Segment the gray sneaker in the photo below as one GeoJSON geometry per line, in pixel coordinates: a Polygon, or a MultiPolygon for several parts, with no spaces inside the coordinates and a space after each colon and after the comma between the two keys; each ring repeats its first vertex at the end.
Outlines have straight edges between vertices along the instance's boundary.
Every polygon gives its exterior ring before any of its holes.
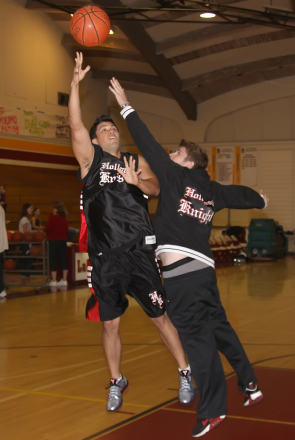
{"type": "Polygon", "coordinates": [[[123,401],[122,397],[122,393],[128,388],[129,384],[126,378],[122,375],[122,378],[118,380],[114,379],[111,379],[110,385],[108,388],[110,389],[106,404],[107,411],[117,411],[122,405],[123,401]]]}
{"type": "Polygon", "coordinates": [[[179,388],[178,399],[181,404],[187,405],[193,402],[195,398],[195,391],[193,383],[191,371],[189,370],[180,370],[179,373],[179,383],[180,381],[179,388]]]}

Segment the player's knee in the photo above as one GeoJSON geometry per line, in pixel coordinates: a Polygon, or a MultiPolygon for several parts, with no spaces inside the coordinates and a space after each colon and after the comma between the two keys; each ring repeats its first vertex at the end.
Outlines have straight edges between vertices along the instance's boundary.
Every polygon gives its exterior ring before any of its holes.
{"type": "Polygon", "coordinates": [[[167,324],[168,318],[166,314],[165,312],[165,314],[159,317],[155,318],[151,318],[152,322],[158,327],[156,328],[161,328],[165,326],[167,324]]]}
{"type": "Polygon", "coordinates": [[[116,318],[116,319],[108,321],[104,321],[103,324],[104,332],[108,334],[115,334],[119,332],[120,318],[116,318]]]}

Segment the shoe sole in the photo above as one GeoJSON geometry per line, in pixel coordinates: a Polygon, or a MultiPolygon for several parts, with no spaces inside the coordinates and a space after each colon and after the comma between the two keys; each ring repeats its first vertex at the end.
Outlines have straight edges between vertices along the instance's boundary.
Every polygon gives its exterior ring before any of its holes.
{"type": "Polygon", "coordinates": [[[249,400],[247,400],[244,404],[245,407],[251,406],[260,402],[263,398],[263,394],[259,391],[260,392],[254,393],[258,396],[253,399],[253,396],[254,395],[250,396],[249,400]]]}
{"type": "Polygon", "coordinates": [[[192,436],[196,438],[196,437],[200,437],[204,435],[216,427],[222,422],[223,422],[226,416],[222,416],[215,418],[211,423],[211,424],[206,427],[203,431],[198,434],[194,435],[192,433],[192,436]]]}
{"type": "MultiPolygon", "coordinates": [[[[114,412],[118,411],[121,407],[123,403],[123,398],[121,401],[120,407],[119,405],[116,409],[107,409],[107,412],[114,412]]],[[[127,387],[122,390],[121,393],[122,395],[123,393],[123,392],[127,391],[129,387],[129,382],[127,382],[127,387]]]]}

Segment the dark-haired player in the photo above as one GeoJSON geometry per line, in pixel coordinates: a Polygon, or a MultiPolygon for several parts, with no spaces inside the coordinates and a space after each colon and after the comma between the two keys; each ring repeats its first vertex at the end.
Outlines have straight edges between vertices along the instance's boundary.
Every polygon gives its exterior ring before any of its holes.
{"type": "Polygon", "coordinates": [[[110,117],[104,115],[96,120],[90,131],[90,135],[82,123],[79,98],[79,83],[91,67],[82,70],[82,53],[77,53],[69,102],[69,116],[72,133],[72,146],[80,167],[78,175],[84,186],[81,198],[82,221],[80,238],[89,254],[91,264],[88,268],[88,282],[92,293],[86,308],[87,319],[103,322],[102,341],[111,376],[110,390],[107,401],[107,411],[117,411],[122,404],[122,393],[128,386],[128,380],[121,374],[120,367],[122,345],[119,332],[120,317],[128,306],[127,293],[136,299],[157,327],[166,345],[178,363],[180,384],[179,399],[181,403],[188,404],[194,399],[194,390],[190,368],[187,364],[183,350],[176,330],[165,313],[166,296],[153,253],[155,238],[148,213],[146,195],[154,196],[159,194],[159,182],[142,156],[120,152],[120,136],[116,126],[110,117]]]}
{"type": "Polygon", "coordinates": [[[213,217],[215,213],[224,208],[243,209],[256,208],[261,209],[267,206],[268,198],[247,187],[232,185],[227,186],[211,181],[206,170],[208,159],[206,154],[197,144],[183,141],[177,150],[169,156],[157,142],[129,103],[123,89],[114,77],[110,88],[122,109],[121,113],[136,144],[159,180],[161,191],[158,205],[154,220],[154,226],[157,237],[156,255],[162,260],[164,284],[167,294],[167,313],[178,332],[192,369],[199,396],[197,425],[192,431],[193,437],[200,437],[208,432],[224,420],[227,412],[225,376],[218,350],[224,354],[238,375],[238,386],[245,394],[244,406],[248,406],[260,401],[263,396],[256,384],[257,379],[238,337],[228,321],[219,296],[213,258],[209,243],[213,217]]]}

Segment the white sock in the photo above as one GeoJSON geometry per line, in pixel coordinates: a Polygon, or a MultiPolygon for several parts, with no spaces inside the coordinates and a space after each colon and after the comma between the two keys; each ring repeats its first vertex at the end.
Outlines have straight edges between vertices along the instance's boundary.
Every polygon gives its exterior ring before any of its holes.
{"type": "Polygon", "coordinates": [[[188,368],[182,369],[178,368],[179,373],[180,372],[184,370],[189,370],[187,371],[191,372],[191,368],[189,363],[187,367],[188,368]]]}

